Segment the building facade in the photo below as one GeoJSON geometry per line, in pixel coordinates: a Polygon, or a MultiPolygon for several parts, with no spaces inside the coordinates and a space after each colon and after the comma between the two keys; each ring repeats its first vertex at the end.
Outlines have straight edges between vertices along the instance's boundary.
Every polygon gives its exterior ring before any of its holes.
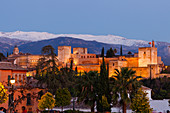
{"type": "Polygon", "coordinates": [[[40,96],[38,94],[38,93],[40,90],[40,89],[35,87],[31,88],[33,83],[36,83],[32,81],[30,83],[30,79],[26,76],[26,74],[28,70],[15,65],[10,62],[0,62],[0,82],[3,83],[3,84],[8,91],[9,98],[8,99],[5,103],[1,104],[1,107],[4,107],[5,109],[9,109],[11,105],[12,101],[11,99],[12,91],[13,89],[14,93],[13,100],[15,101],[14,106],[16,106],[15,108],[15,112],[17,109],[18,113],[21,113],[22,111],[22,106],[25,106],[27,111],[31,112],[29,113],[36,112],[38,103],[38,99],[36,97],[40,96]],[[15,79],[15,83],[12,90],[12,85],[11,87],[9,80],[13,77],[15,79]],[[24,99],[19,99],[22,98],[24,99]]]}
{"type": "MultiPolygon", "coordinates": [[[[155,46],[154,40],[151,47],[142,47],[138,48],[138,53],[128,56],[130,55],[120,56],[115,56],[111,58],[106,58],[105,56],[105,62],[108,66],[109,64],[109,75],[110,77],[114,75],[115,68],[116,69],[121,69],[121,67],[128,67],[136,71],[136,75],[141,76],[145,78],[147,78],[152,77],[150,78],[158,77],[160,73],[162,70],[163,65],[164,65],[161,59],[162,58],[157,55],[157,49],[155,46]]],[[[82,72],[87,71],[85,72],[92,71],[96,71],[100,72],[100,66],[102,62],[102,57],[99,57],[95,54],[93,54],[87,53],[87,48],[83,48],[77,47],[78,48],[73,48],[73,53],[71,53],[71,46],[58,46],[58,56],[55,57],[58,59],[57,63],[59,67],[63,67],[67,65],[68,67],[70,64],[72,60],[73,62],[73,69],[77,67],[78,71],[78,72],[82,72]]],[[[39,58],[41,58],[44,56],[40,55],[34,55],[26,54],[24,55],[20,55],[16,57],[16,55],[12,55],[7,59],[12,59],[13,57],[13,63],[20,66],[24,68],[35,68],[36,64],[37,65],[39,58]]],[[[14,49],[14,53],[21,54],[17,52],[20,50],[18,49],[16,49],[16,46],[14,49]]]]}

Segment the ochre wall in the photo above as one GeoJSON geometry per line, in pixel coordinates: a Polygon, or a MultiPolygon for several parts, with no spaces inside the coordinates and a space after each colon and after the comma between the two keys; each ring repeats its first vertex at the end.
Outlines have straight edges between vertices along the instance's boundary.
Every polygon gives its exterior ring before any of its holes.
{"type": "Polygon", "coordinates": [[[127,61],[127,67],[138,67],[138,58],[134,57],[128,57],[130,58],[125,58],[127,61]]]}
{"type": "Polygon", "coordinates": [[[87,48],[83,48],[77,47],[78,48],[73,48],[73,54],[87,54],[87,48]]]}

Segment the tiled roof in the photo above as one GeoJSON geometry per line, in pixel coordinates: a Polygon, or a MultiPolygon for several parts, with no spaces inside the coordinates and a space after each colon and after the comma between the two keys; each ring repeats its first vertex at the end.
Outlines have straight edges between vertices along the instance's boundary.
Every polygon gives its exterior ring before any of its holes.
{"type": "Polygon", "coordinates": [[[13,64],[10,62],[0,62],[0,69],[7,70],[7,69],[16,70],[28,70],[26,69],[25,69],[13,64]]]}
{"type": "Polygon", "coordinates": [[[152,89],[145,86],[141,86],[143,90],[152,90],[152,89]]]}

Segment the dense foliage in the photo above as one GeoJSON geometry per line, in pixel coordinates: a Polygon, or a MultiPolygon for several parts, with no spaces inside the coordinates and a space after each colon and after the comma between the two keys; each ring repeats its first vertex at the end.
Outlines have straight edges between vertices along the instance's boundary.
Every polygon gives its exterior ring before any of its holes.
{"type": "Polygon", "coordinates": [[[146,79],[140,81],[144,84],[143,85],[152,89],[152,99],[170,99],[170,77],[165,77],[167,76],[160,78],[156,78],[149,80],[151,79],[146,79]]]}
{"type": "Polygon", "coordinates": [[[1,82],[0,83],[0,104],[5,103],[8,98],[7,89],[6,90],[1,82]]]}
{"type": "Polygon", "coordinates": [[[91,71],[87,73],[86,72],[82,75],[80,80],[78,84],[78,87],[80,92],[78,96],[79,97],[78,100],[79,102],[83,102],[82,101],[87,105],[91,106],[91,112],[94,112],[95,102],[96,100],[97,102],[97,96],[98,80],[99,76],[97,72],[98,71],[91,71]]]}
{"type": "Polygon", "coordinates": [[[70,100],[71,102],[71,95],[69,91],[67,90],[69,89],[62,88],[64,89],[59,88],[56,93],[55,97],[56,103],[54,104],[58,107],[62,107],[62,111],[63,111],[63,107],[71,104],[70,100]]]}
{"type": "MultiPolygon", "coordinates": [[[[46,89],[55,96],[56,104],[54,105],[63,107],[70,104],[70,101],[71,97],[78,97],[78,102],[82,102],[91,107],[91,111],[94,112],[95,105],[96,105],[97,111],[100,112],[111,111],[111,103],[116,104],[117,104],[118,101],[123,108],[123,111],[126,111],[126,105],[131,102],[131,100],[134,96],[140,85],[137,79],[141,77],[135,77],[135,71],[132,70],[127,68],[121,68],[121,70],[116,70],[116,76],[113,77],[115,78],[109,78],[109,65],[105,64],[104,53],[104,48],[103,48],[101,53],[102,59],[102,63],[100,67],[100,72],[94,71],[85,72],[81,73],[77,73],[78,71],[76,67],[74,71],[73,69],[73,61],[71,61],[69,68],[67,65],[59,70],[56,63],[57,60],[54,52],[54,48],[51,46],[46,46],[42,49],[42,53],[44,57],[40,60],[37,66],[37,73],[35,78],[39,80],[39,84],[46,89]],[[129,92],[130,96],[129,98],[128,94],[129,92]],[[119,97],[121,98],[119,102],[119,97]]],[[[73,111],[74,109],[74,101],[73,103],[73,111]]],[[[117,50],[113,50],[114,53],[117,50]]]]}
{"type": "Polygon", "coordinates": [[[56,63],[57,60],[56,55],[54,52],[55,49],[51,46],[49,45],[42,48],[42,52],[43,58],[40,59],[36,68],[36,76],[35,78],[39,80],[38,85],[39,83],[41,87],[49,89],[47,90],[53,94],[55,94],[58,88],[66,88],[71,89],[74,84],[74,80],[75,72],[71,69],[66,67],[59,70],[56,63]]]}
{"type": "Polygon", "coordinates": [[[0,53],[0,61],[4,60],[5,58],[4,54],[2,53],[0,53]]]}
{"type": "Polygon", "coordinates": [[[149,103],[149,99],[147,97],[147,93],[143,92],[142,88],[140,88],[137,92],[132,100],[132,102],[130,108],[134,111],[138,113],[151,113],[152,112],[152,108],[151,110],[149,103]]]}
{"type": "Polygon", "coordinates": [[[115,56],[115,53],[117,53],[117,50],[115,48],[114,51],[111,47],[110,49],[108,49],[106,53],[106,57],[109,57],[107,58],[115,56]]]}
{"type": "Polygon", "coordinates": [[[39,100],[38,107],[40,110],[45,110],[45,108],[48,108],[48,110],[53,108],[55,105],[55,99],[54,99],[52,94],[48,92],[44,94],[41,98],[41,100],[39,100]]]}
{"type": "Polygon", "coordinates": [[[120,71],[116,69],[116,76],[114,76],[115,78],[115,82],[113,90],[113,98],[115,101],[115,102],[119,100],[119,103],[122,105],[123,113],[126,113],[126,108],[127,104],[131,102],[131,99],[134,95],[137,90],[140,86],[140,85],[137,80],[137,79],[141,77],[135,75],[136,72],[131,69],[125,68],[121,68],[121,70],[120,71]],[[120,97],[120,101],[119,99],[120,97]],[[131,96],[128,96],[129,95],[131,96]]]}

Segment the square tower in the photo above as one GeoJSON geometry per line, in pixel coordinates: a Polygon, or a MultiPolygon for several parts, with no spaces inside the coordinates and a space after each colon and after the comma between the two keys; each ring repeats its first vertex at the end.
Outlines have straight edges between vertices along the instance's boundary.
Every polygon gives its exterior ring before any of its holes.
{"type": "Polygon", "coordinates": [[[158,57],[157,56],[157,48],[155,46],[154,41],[152,41],[152,47],[142,47],[138,49],[138,53],[139,51],[138,56],[139,60],[138,61],[139,67],[147,67],[149,63],[150,64],[158,64],[157,61],[158,57]]]}
{"type": "Polygon", "coordinates": [[[69,62],[69,58],[71,58],[71,46],[58,46],[58,60],[61,62],[65,63],[69,62]]]}

